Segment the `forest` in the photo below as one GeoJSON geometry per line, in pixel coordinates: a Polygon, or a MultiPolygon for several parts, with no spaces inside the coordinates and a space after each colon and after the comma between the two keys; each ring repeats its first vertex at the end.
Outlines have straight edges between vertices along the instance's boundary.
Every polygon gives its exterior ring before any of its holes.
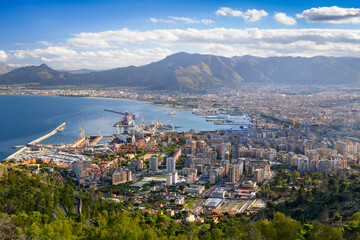
{"type": "Polygon", "coordinates": [[[222,212],[217,223],[210,217],[206,218],[204,223],[188,223],[177,220],[187,216],[188,212],[184,210],[171,218],[163,208],[156,214],[145,213],[131,203],[131,199],[117,203],[103,198],[100,192],[78,188],[73,183],[67,184],[55,184],[49,174],[33,175],[26,169],[9,168],[3,174],[0,181],[0,239],[247,239],[327,239],[360,239],[360,215],[356,204],[351,206],[351,201],[357,202],[358,189],[357,185],[360,175],[341,176],[330,177],[318,174],[302,176],[281,171],[268,188],[262,189],[261,195],[269,197],[270,201],[265,210],[254,216],[248,217],[240,214],[232,215],[222,212]],[[282,189],[290,189],[291,195],[282,201],[274,193],[282,189]],[[327,219],[323,214],[325,205],[328,212],[327,219]],[[80,211],[78,205],[80,201],[82,206],[80,211]],[[351,214],[348,205],[353,207],[351,214]],[[314,211],[313,215],[308,213],[314,211]]]}

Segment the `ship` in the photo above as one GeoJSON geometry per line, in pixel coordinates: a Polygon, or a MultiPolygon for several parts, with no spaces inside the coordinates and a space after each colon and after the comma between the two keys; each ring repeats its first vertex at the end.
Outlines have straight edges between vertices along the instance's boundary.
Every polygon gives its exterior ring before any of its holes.
{"type": "Polygon", "coordinates": [[[174,110],[170,112],[169,111],[168,115],[175,115],[176,113],[176,111],[174,110]]]}

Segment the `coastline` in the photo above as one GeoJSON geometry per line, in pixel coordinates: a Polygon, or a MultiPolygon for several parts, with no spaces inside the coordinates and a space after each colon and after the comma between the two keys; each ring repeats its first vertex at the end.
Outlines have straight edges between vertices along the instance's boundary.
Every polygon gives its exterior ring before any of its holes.
{"type": "Polygon", "coordinates": [[[80,95],[67,95],[41,94],[0,94],[0,96],[42,96],[61,97],[65,97],[84,98],[103,99],[107,99],[112,100],[116,99],[121,100],[132,101],[136,102],[137,101],[144,102],[155,105],[160,106],[177,109],[186,110],[190,111],[193,110],[189,107],[188,107],[181,105],[174,105],[174,106],[166,102],[159,102],[159,100],[153,100],[149,99],[149,100],[142,99],[138,99],[124,98],[118,97],[100,96],[80,95]]]}

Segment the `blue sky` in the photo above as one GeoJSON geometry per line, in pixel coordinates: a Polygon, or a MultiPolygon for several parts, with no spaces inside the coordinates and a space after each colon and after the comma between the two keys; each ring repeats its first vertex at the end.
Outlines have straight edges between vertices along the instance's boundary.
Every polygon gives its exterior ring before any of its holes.
{"type": "Polygon", "coordinates": [[[81,68],[104,69],[132,65],[140,65],[159,60],[170,54],[180,51],[228,56],[254,55],[263,57],[272,56],[297,56],[310,57],[318,55],[335,56],[349,56],[360,57],[360,1],[276,1],[272,0],[252,1],[179,1],[175,0],[169,1],[144,0],[138,1],[117,1],[113,0],[91,1],[77,0],[70,1],[46,0],[29,1],[2,0],[0,10],[0,61],[15,66],[20,66],[45,63],[54,68],[61,69],[77,69],[81,68]]]}

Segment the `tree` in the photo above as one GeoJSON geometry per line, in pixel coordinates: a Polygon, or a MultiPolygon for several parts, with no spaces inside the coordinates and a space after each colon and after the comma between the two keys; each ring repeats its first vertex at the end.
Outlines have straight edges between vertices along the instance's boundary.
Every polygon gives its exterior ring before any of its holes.
{"type": "Polygon", "coordinates": [[[323,223],[327,223],[329,219],[329,215],[327,206],[328,205],[324,204],[323,209],[321,216],[321,220],[323,223]]]}
{"type": "Polygon", "coordinates": [[[0,239],[5,240],[17,239],[21,239],[23,238],[22,231],[17,227],[15,225],[13,221],[13,218],[5,214],[0,213],[0,239]]]}
{"type": "Polygon", "coordinates": [[[276,229],[277,235],[277,239],[287,240],[296,239],[297,234],[300,229],[300,223],[294,220],[289,217],[287,217],[283,214],[277,211],[274,215],[274,219],[272,223],[274,228],[276,229]]]}
{"type": "Polygon", "coordinates": [[[223,233],[220,229],[216,228],[212,228],[210,232],[211,232],[212,239],[216,240],[218,239],[222,239],[223,235],[223,233]]]}

